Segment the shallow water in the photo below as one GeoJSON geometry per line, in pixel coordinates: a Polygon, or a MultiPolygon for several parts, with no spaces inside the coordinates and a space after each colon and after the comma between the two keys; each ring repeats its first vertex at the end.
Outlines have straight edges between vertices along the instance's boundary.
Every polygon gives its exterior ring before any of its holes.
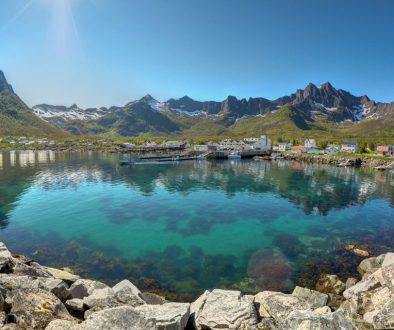
{"type": "Polygon", "coordinates": [[[158,281],[163,289],[181,294],[194,294],[213,287],[237,288],[247,291],[270,288],[285,289],[292,286],[301,265],[314,256],[331,254],[339,244],[363,240],[378,241],[394,228],[394,181],[392,172],[385,173],[351,168],[339,168],[290,162],[221,161],[217,162],[182,162],[175,164],[156,164],[122,167],[118,165],[119,156],[100,153],[57,153],[45,152],[2,152],[0,158],[0,239],[16,252],[27,254],[40,262],[59,266],[72,265],[84,275],[106,280],[125,278],[144,280],[154,286],[152,279],[158,281]]]}

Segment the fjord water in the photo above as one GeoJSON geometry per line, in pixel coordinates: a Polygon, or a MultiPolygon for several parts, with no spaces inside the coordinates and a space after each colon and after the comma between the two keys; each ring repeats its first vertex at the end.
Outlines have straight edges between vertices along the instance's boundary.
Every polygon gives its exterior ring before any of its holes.
{"type": "Polygon", "coordinates": [[[158,286],[171,292],[194,295],[212,287],[235,288],[250,291],[261,288],[286,289],[292,286],[303,265],[313,258],[330,255],[340,244],[352,242],[375,242],[388,245],[384,237],[394,229],[394,180],[392,172],[377,172],[352,168],[339,168],[292,162],[240,161],[194,162],[136,165],[129,167],[119,167],[119,155],[89,152],[81,153],[58,153],[42,151],[38,152],[0,152],[0,238],[15,252],[25,254],[44,264],[75,267],[83,275],[104,280],[133,279],[145,285],[158,286]]]}

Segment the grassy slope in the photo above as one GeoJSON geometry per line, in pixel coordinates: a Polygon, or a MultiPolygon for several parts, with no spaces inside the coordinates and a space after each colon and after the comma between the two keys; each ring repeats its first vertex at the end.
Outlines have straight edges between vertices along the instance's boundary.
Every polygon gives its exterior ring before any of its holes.
{"type": "Polygon", "coordinates": [[[23,136],[50,137],[65,137],[69,135],[68,133],[45,122],[33,114],[17,95],[7,90],[5,90],[0,93],[0,135],[5,136],[9,135],[14,136],[18,136],[25,135],[23,136]]]}

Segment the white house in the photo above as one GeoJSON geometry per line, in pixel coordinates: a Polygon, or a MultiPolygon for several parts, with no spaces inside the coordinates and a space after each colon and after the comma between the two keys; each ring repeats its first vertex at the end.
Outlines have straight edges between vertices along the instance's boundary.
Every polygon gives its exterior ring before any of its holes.
{"type": "Polygon", "coordinates": [[[313,149],[317,148],[317,145],[315,140],[313,139],[306,139],[304,142],[304,147],[307,149],[313,149]]]}
{"type": "Polygon", "coordinates": [[[266,151],[270,151],[272,147],[271,142],[271,141],[266,135],[262,135],[253,145],[253,149],[258,150],[266,151]]]}
{"type": "Polygon", "coordinates": [[[291,150],[292,145],[290,143],[286,142],[282,142],[278,144],[278,151],[285,152],[283,151],[291,150]]]}
{"type": "Polygon", "coordinates": [[[359,149],[358,143],[356,142],[345,142],[341,144],[341,149],[340,151],[344,153],[357,153],[359,149]]]}
{"type": "Polygon", "coordinates": [[[194,151],[199,152],[207,152],[208,150],[208,145],[194,145],[193,148],[194,151]]]}
{"type": "Polygon", "coordinates": [[[185,143],[181,141],[167,141],[162,144],[162,145],[167,148],[183,148],[185,147],[185,143]]]}

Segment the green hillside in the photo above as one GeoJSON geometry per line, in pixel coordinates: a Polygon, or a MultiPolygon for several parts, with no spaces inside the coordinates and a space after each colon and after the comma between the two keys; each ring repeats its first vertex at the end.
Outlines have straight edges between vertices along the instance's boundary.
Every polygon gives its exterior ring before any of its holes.
{"type": "Polygon", "coordinates": [[[47,123],[33,114],[26,105],[14,92],[12,88],[5,79],[4,75],[0,70],[0,136],[18,136],[22,135],[27,136],[63,137],[69,135],[69,134],[62,130],[47,123]]]}

